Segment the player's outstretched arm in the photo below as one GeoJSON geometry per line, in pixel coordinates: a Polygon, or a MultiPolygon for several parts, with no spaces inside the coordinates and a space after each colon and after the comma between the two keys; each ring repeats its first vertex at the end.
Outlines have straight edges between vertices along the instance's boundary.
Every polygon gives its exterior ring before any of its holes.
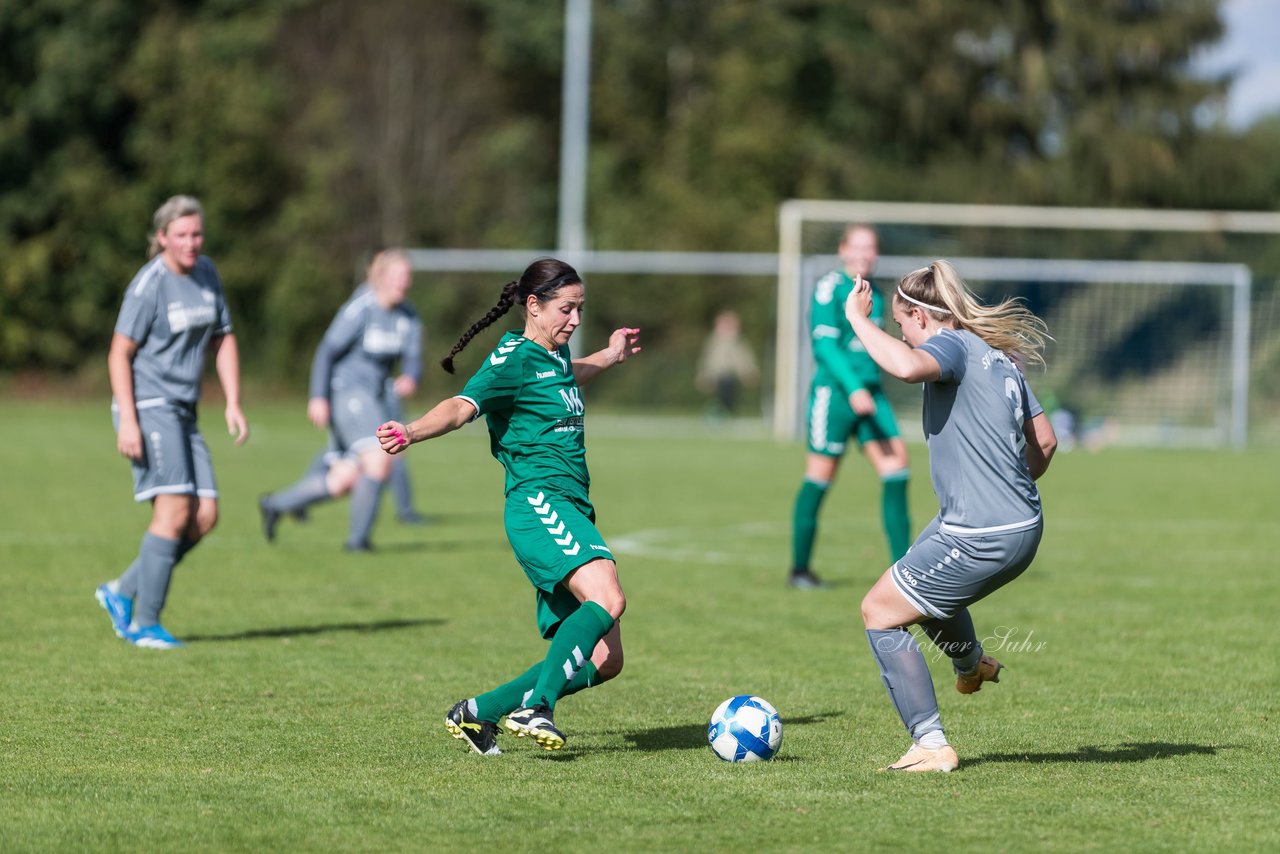
{"type": "Polygon", "coordinates": [[[608,345],[601,350],[573,361],[573,369],[576,382],[581,386],[587,384],[604,371],[641,351],[639,343],[640,328],[624,328],[616,329],[611,335],[608,345]]]}
{"type": "Polygon", "coordinates": [[[476,406],[462,397],[453,397],[442,401],[418,419],[408,424],[392,421],[386,422],[377,429],[376,434],[382,449],[389,454],[398,454],[411,444],[440,436],[458,429],[470,421],[476,414],[476,406]]]}

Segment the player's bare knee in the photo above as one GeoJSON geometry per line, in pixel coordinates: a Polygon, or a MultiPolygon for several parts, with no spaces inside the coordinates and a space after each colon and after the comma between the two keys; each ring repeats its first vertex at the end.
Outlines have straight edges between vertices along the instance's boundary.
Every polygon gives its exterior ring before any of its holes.
{"type": "Polygon", "coordinates": [[[873,598],[874,594],[874,590],[867,593],[861,601],[861,618],[865,629],[875,629],[879,628],[877,616],[878,618],[876,603],[873,598]]]}
{"type": "Polygon", "coordinates": [[[615,621],[619,619],[624,613],[626,606],[626,600],[625,595],[620,588],[616,588],[607,592],[598,599],[597,603],[608,612],[615,621]]]}
{"type": "Polygon", "coordinates": [[[359,459],[360,469],[364,475],[379,482],[385,482],[390,476],[393,461],[392,457],[378,450],[370,453],[362,454],[359,459]]]}

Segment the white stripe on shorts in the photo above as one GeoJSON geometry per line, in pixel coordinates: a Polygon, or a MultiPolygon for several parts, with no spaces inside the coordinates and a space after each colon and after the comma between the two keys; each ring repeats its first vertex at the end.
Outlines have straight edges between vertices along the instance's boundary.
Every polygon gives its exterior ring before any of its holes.
{"type": "MultiPolygon", "coordinates": [[[[164,398],[150,398],[135,402],[135,410],[142,410],[164,406],[168,401],[164,398]]],[[[113,400],[111,405],[111,409],[114,413],[119,411],[119,404],[113,400]]]]}
{"type": "Polygon", "coordinates": [[[139,493],[135,493],[134,497],[136,502],[141,502],[162,494],[194,494],[196,490],[194,483],[189,482],[184,484],[160,486],[152,488],[139,493]]]}
{"type": "Polygon", "coordinates": [[[952,525],[944,522],[940,524],[940,529],[950,534],[961,536],[971,536],[998,533],[1009,533],[1036,527],[1042,516],[1038,514],[1031,519],[1004,525],[980,528],[970,528],[952,525]]]}

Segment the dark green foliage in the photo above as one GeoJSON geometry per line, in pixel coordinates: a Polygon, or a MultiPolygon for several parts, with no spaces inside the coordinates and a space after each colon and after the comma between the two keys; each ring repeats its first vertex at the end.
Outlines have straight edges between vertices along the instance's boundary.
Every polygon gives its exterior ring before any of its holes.
{"type": "MultiPolygon", "coordinates": [[[[378,246],[549,247],[555,242],[563,6],[531,0],[335,0],[146,0],[7,0],[0,9],[0,368],[72,370],[104,352],[123,286],[141,263],[150,213],[173,192],[194,193],[206,202],[208,249],[223,272],[249,370],[270,379],[299,378],[325,323],[359,277],[364,259],[378,246]]],[[[1191,79],[1187,59],[1219,36],[1218,2],[1051,4],[1036,0],[912,0],[905,2],[597,0],[594,4],[588,225],[592,248],[770,251],[775,245],[776,204],[789,197],[1272,209],[1280,197],[1274,124],[1236,135],[1204,119],[1228,82],[1191,79]]],[[[608,311],[634,310],[657,319],[670,358],[687,363],[711,316],[736,290],[705,281],[618,284],[608,311]],[[661,290],[662,307],[645,304],[661,290]]],[[[766,289],[744,314],[752,339],[764,350],[773,308],[766,289]]],[[[447,338],[461,327],[428,316],[432,334],[447,338]]],[[[459,317],[484,309],[487,298],[458,308],[459,317]]]]}

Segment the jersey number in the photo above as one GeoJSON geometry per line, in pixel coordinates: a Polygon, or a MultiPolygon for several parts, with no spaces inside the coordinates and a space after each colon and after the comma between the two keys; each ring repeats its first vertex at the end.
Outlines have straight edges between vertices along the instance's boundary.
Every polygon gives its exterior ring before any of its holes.
{"type": "MultiPolygon", "coordinates": [[[[1021,428],[1024,422],[1024,411],[1020,385],[1014,377],[1005,377],[1005,391],[1007,398],[1011,401],[1015,423],[1021,428]]],[[[1025,452],[1026,440],[1024,430],[1020,429],[1016,432],[1009,435],[1015,452],[1021,456],[1025,452]]]]}
{"type": "Polygon", "coordinates": [[[570,389],[560,389],[559,392],[567,409],[571,415],[580,416],[584,413],[584,405],[579,394],[579,389],[575,387],[570,389]]]}

